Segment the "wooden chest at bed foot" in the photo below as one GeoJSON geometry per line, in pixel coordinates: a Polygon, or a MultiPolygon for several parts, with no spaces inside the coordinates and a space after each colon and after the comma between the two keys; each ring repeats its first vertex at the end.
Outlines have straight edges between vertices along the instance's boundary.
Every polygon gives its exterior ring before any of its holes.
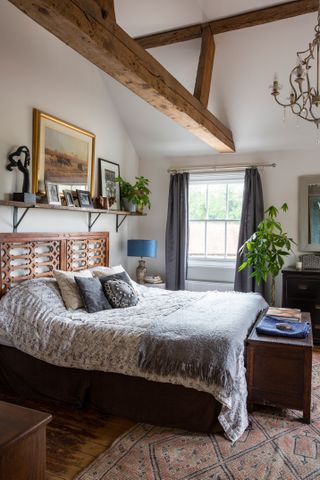
{"type": "Polygon", "coordinates": [[[45,480],[46,476],[46,425],[53,418],[49,414],[0,401],[0,480],[45,480]]]}
{"type": "MultiPolygon", "coordinates": [[[[255,404],[266,404],[303,411],[303,419],[306,423],[310,423],[311,397],[312,353],[313,344],[312,331],[306,339],[290,339],[282,337],[274,337],[263,335],[258,335],[254,327],[247,341],[247,353],[246,357],[247,369],[248,399],[248,409],[252,411],[255,404]]],[[[303,321],[310,321],[310,313],[303,313],[303,321]]]]}

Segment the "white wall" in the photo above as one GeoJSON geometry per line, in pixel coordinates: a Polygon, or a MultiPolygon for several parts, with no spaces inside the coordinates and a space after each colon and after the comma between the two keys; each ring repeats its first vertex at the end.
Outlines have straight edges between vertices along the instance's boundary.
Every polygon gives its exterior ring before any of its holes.
{"type": "MultiPolygon", "coordinates": [[[[140,165],[140,174],[150,177],[152,194],[151,202],[153,207],[152,214],[146,217],[140,228],[140,238],[154,238],[158,240],[158,258],[149,260],[150,268],[154,273],[165,274],[165,260],[164,256],[165,238],[165,232],[169,179],[167,168],[180,166],[247,163],[277,163],[277,168],[266,168],[260,170],[263,184],[265,208],[273,204],[278,206],[287,201],[290,210],[285,214],[280,214],[279,219],[282,223],[285,230],[298,243],[298,177],[302,175],[320,174],[319,158],[320,154],[320,148],[308,151],[263,153],[237,154],[196,157],[182,157],[142,159],[140,165]]],[[[280,302],[281,294],[281,277],[279,275],[277,285],[277,301],[280,302]]],[[[287,264],[294,264],[296,260],[294,255],[287,258],[287,264]]]]}
{"type": "MultiPolygon", "coordinates": [[[[124,128],[107,87],[106,75],[34,22],[5,0],[0,1],[0,199],[17,190],[15,175],[5,169],[7,156],[16,146],[23,145],[32,146],[32,108],[37,108],[75,124],[96,134],[96,158],[101,157],[120,164],[121,174],[130,180],[136,175],[138,168],[138,158],[134,148],[124,128]]],[[[82,213],[33,211],[28,213],[19,231],[87,231],[87,215],[82,213]]],[[[119,233],[115,233],[115,216],[101,216],[92,231],[108,230],[111,235],[110,260],[112,264],[120,262],[126,263],[126,243],[127,235],[133,235],[135,228],[135,219],[126,219],[119,233]]],[[[12,228],[12,214],[11,209],[0,208],[0,232],[10,232],[12,228]]]]}

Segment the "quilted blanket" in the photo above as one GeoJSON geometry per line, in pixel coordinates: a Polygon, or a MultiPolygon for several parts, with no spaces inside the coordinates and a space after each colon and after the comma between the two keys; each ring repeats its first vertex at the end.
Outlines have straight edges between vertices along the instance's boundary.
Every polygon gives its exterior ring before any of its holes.
{"type": "MultiPolygon", "coordinates": [[[[155,288],[137,287],[140,299],[136,306],[124,309],[113,309],[93,314],[89,314],[82,310],[71,312],[65,309],[56,281],[43,279],[24,282],[10,290],[0,301],[0,331],[16,348],[39,359],[58,366],[119,373],[127,375],[138,376],[155,381],[182,385],[212,394],[222,405],[219,420],[227,436],[233,441],[240,437],[248,424],[246,405],[247,390],[246,386],[244,362],[244,340],[246,333],[255,320],[260,311],[267,306],[260,295],[229,292],[171,292],[155,288]],[[205,328],[209,331],[211,326],[222,334],[223,326],[229,339],[227,343],[229,351],[224,351],[229,360],[221,366],[221,379],[224,375],[229,378],[228,385],[217,381],[214,375],[210,380],[200,375],[191,375],[187,372],[149,371],[138,364],[142,343],[149,331],[158,326],[179,322],[190,325],[193,316],[195,324],[204,324],[200,317],[208,316],[205,328]]],[[[206,356],[203,352],[209,348],[205,340],[197,345],[199,352],[199,359],[206,356]]]]}

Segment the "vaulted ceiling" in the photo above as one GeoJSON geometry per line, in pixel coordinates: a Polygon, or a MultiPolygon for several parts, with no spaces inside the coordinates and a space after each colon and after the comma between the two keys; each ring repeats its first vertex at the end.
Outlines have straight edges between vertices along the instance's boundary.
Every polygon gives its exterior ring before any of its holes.
{"type": "MultiPolygon", "coordinates": [[[[302,121],[298,123],[288,111],[286,123],[283,123],[283,112],[271,97],[269,88],[275,71],[279,74],[280,80],[283,85],[282,95],[284,99],[289,95],[288,82],[288,75],[296,62],[295,51],[306,49],[313,36],[313,29],[316,22],[316,12],[267,24],[215,35],[216,51],[210,98],[208,108],[228,127],[232,130],[237,152],[314,149],[319,136],[315,126],[302,121]]],[[[191,24],[204,22],[282,3],[278,0],[226,0],[222,1],[202,0],[115,0],[117,22],[128,33],[134,37],[191,24]]],[[[110,78],[106,77],[107,86],[111,91],[130,136],[141,156],[150,157],[156,154],[169,155],[200,154],[211,154],[215,152],[208,146],[110,78]]],[[[150,49],[151,54],[191,92],[193,93],[201,42],[199,38],[186,42],[150,49]]]]}

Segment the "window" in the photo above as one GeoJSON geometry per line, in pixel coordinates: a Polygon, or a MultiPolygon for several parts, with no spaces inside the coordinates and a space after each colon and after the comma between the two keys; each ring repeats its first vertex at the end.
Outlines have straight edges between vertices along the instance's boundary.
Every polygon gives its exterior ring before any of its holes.
{"type": "Polygon", "coordinates": [[[230,261],[234,262],[236,258],[242,205],[244,178],[244,173],[232,173],[214,174],[196,174],[190,175],[189,196],[189,260],[197,260],[230,261]]]}

